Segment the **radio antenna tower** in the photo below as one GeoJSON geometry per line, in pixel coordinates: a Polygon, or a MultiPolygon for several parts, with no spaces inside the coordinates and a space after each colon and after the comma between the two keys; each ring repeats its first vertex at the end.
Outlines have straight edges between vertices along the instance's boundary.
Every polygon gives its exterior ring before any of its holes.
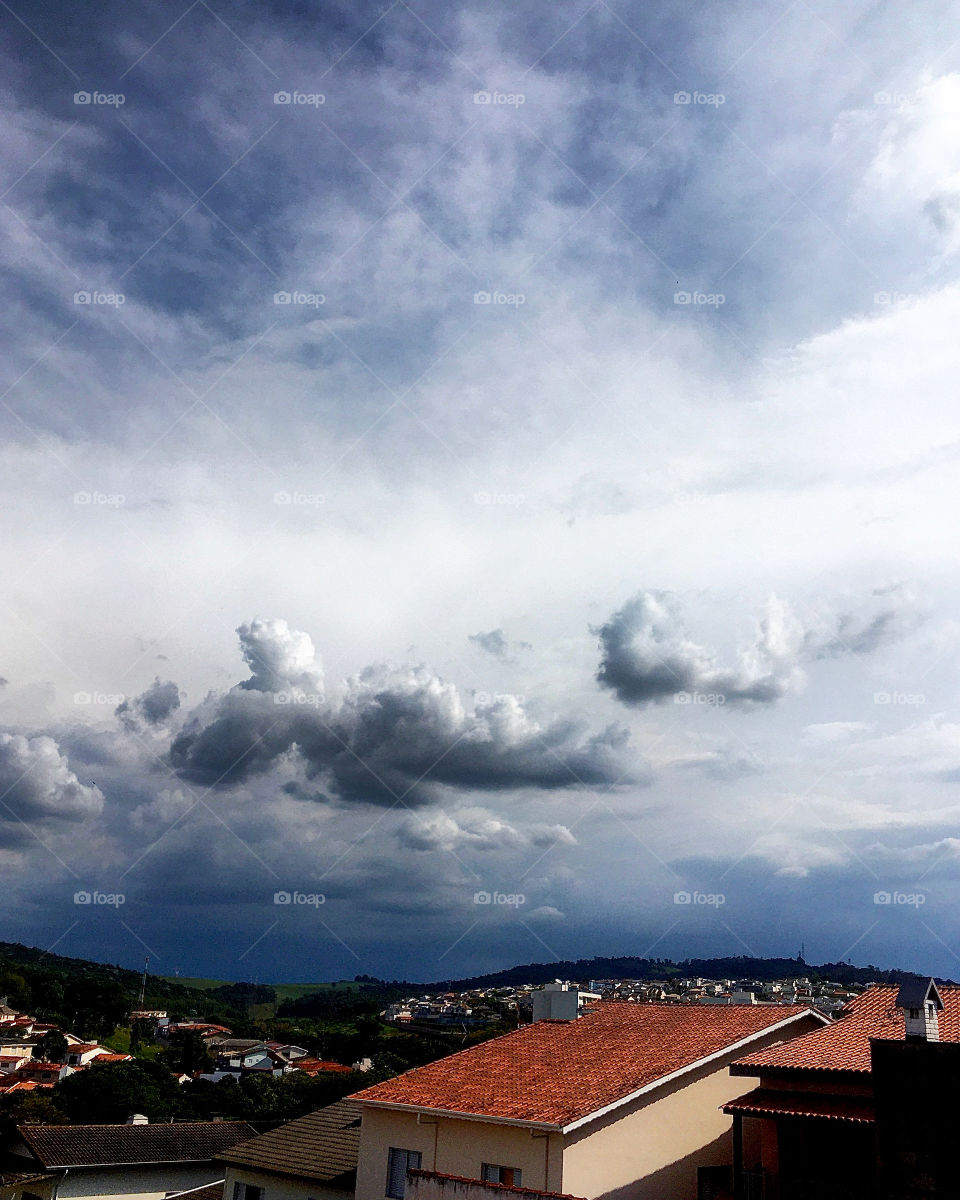
{"type": "Polygon", "coordinates": [[[150,959],[148,954],[145,958],[145,963],[141,983],[138,1002],[138,1009],[142,1011],[144,1002],[146,984],[147,980],[147,971],[150,959]]]}

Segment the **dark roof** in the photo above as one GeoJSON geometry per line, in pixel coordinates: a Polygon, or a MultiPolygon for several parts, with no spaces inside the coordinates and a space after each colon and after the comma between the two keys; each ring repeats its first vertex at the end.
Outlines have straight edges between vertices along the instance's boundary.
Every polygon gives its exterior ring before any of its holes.
{"type": "Polygon", "coordinates": [[[359,1147],[362,1106],[354,1101],[345,1099],[261,1135],[235,1145],[218,1156],[222,1162],[272,1174],[288,1175],[320,1182],[352,1192],[354,1188],[359,1147]]]}
{"type": "Polygon", "coordinates": [[[923,1008],[926,1001],[931,998],[939,1011],[943,1011],[944,1005],[934,980],[931,978],[927,980],[920,979],[904,981],[901,985],[896,998],[895,1005],[899,1008],[923,1008]]]}
{"type": "Polygon", "coordinates": [[[872,1124],[875,1120],[873,1101],[867,1097],[835,1094],[826,1095],[796,1090],[789,1092],[782,1092],[761,1087],[722,1106],[722,1111],[728,1114],[738,1114],[757,1117],[790,1117],[817,1118],[845,1122],[872,1124]]]}
{"type": "Polygon", "coordinates": [[[255,1132],[246,1122],[187,1122],[172,1124],[58,1126],[26,1125],[18,1126],[18,1133],[45,1169],[110,1165],[207,1161],[255,1132]]]}

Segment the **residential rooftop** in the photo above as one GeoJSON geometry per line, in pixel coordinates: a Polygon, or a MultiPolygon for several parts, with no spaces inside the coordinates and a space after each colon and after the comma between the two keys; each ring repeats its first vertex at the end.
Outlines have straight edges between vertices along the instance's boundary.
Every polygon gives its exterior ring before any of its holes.
{"type": "Polygon", "coordinates": [[[354,1100],[345,1099],[248,1140],[241,1141],[217,1156],[218,1160],[233,1166],[246,1167],[255,1171],[296,1177],[333,1187],[353,1189],[358,1158],[362,1106],[354,1100]]]}
{"type": "Polygon", "coordinates": [[[627,1100],[662,1081],[737,1047],[746,1050],[753,1039],[810,1016],[813,1011],[805,1005],[708,1007],[602,1001],[575,1021],[542,1020],[358,1092],[351,1099],[382,1106],[421,1109],[552,1128],[564,1128],[627,1100]]]}
{"type": "Polygon", "coordinates": [[[138,1164],[206,1161],[254,1133],[254,1128],[245,1122],[185,1122],[174,1124],[101,1125],[22,1125],[17,1127],[20,1135],[44,1169],[138,1164]]]}

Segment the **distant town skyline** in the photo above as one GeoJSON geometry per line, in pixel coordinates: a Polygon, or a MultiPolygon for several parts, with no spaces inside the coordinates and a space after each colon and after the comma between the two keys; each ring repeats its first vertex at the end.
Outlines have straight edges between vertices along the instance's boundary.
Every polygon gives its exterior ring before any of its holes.
{"type": "Polygon", "coordinates": [[[39,0],[0,6],[5,103],[2,205],[5,322],[0,390],[0,498],[7,516],[0,607],[0,937],[80,957],[228,979],[459,978],[519,963],[622,954],[674,957],[806,955],[956,977],[960,971],[960,607],[956,391],[960,229],[960,48],[943,36],[943,6],[809,0],[775,11],[750,3],[606,0],[296,3],[39,0]]]}

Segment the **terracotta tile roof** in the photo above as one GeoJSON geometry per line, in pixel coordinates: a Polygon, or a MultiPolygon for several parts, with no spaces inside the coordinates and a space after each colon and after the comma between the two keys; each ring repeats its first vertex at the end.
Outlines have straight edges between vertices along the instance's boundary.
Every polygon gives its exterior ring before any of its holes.
{"type": "Polygon", "coordinates": [[[326,1072],[335,1073],[352,1073],[353,1068],[332,1061],[320,1060],[309,1057],[301,1057],[291,1060],[291,1065],[309,1074],[314,1074],[326,1072]]]}
{"type": "Polygon", "coordinates": [[[240,1142],[218,1156],[220,1161],[258,1171],[302,1178],[353,1191],[359,1150],[361,1105],[351,1100],[342,1100],[254,1138],[240,1142]]]}
{"type": "Polygon", "coordinates": [[[354,1098],[365,1102],[418,1107],[556,1127],[568,1126],[668,1076],[782,1023],[813,1015],[807,1006],[684,1006],[605,1001],[575,1021],[540,1021],[356,1093],[354,1098]]]}
{"type": "Polygon", "coordinates": [[[871,1124],[875,1122],[874,1105],[869,1098],[797,1091],[783,1092],[762,1088],[757,1089],[722,1106],[722,1111],[728,1114],[739,1114],[747,1116],[812,1117],[839,1121],[871,1124]]]}
{"type": "MultiPolygon", "coordinates": [[[[732,1074],[747,1075],[794,1070],[870,1073],[870,1037],[902,1041],[905,1037],[903,1013],[894,1007],[898,989],[897,985],[873,985],[843,1008],[842,1014],[836,1022],[788,1043],[752,1053],[738,1060],[731,1069],[732,1074]]],[[[939,988],[946,1009],[939,1016],[940,1040],[955,1042],[960,1041],[960,985],[945,985],[939,988]]]]}
{"type": "Polygon", "coordinates": [[[155,1163],[206,1161],[252,1134],[254,1129],[246,1122],[185,1122],[176,1124],[57,1126],[18,1126],[18,1132],[44,1169],[52,1168],[155,1163]]]}

